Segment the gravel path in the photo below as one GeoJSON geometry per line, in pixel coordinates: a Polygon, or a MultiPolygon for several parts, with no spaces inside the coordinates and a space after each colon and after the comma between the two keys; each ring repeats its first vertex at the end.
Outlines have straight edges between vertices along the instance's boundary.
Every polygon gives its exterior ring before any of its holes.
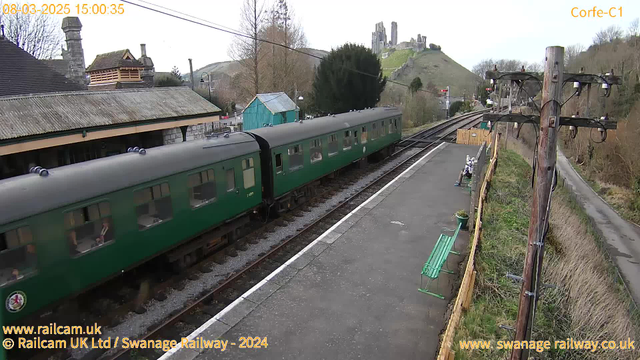
{"type": "MultiPolygon", "coordinates": [[[[323,202],[312,207],[300,217],[295,217],[293,222],[284,227],[277,227],[273,233],[269,233],[256,244],[250,245],[246,251],[238,252],[238,257],[227,257],[227,261],[222,265],[212,264],[210,273],[202,273],[197,280],[187,282],[182,291],[171,289],[166,293],[167,299],[160,301],[153,299],[145,304],[147,312],[143,314],[129,313],[122,323],[115,327],[103,329],[103,338],[120,336],[119,337],[135,338],[143,335],[148,327],[168,317],[170,313],[195,300],[203,291],[212,289],[229,277],[233,273],[241,270],[270,250],[272,246],[281,242],[285,237],[295,235],[298,229],[316,220],[399,163],[422,149],[409,149],[381,167],[365,176],[352,185],[338,192],[334,196],[323,202]]],[[[71,354],[76,358],[81,358],[88,353],[87,349],[74,349],[71,354]]]]}

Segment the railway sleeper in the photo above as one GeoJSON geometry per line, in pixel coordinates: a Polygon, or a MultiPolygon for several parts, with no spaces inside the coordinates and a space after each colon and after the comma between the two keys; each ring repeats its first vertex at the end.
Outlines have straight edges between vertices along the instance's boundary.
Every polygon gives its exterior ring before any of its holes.
{"type": "Polygon", "coordinates": [[[227,245],[231,244],[245,233],[250,220],[249,216],[242,216],[213,230],[201,235],[169,252],[165,255],[166,259],[173,267],[177,271],[181,271],[195,264],[207,255],[217,251],[227,245]]]}

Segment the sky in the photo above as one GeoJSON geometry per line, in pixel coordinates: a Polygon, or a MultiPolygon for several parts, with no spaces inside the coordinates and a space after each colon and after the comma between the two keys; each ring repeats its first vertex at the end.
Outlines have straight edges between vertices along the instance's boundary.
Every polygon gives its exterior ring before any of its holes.
{"type": "MultiPolygon", "coordinates": [[[[383,21],[390,41],[391,21],[398,22],[398,41],[407,41],[419,34],[427,36],[427,43],[440,44],[443,52],[468,69],[486,58],[506,58],[541,63],[547,46],[566,46],[579,43],[588,48],[596,31],[615,24],[626,30],[633,19],[640,17],[640,0],[627,0],[586,2],[582,0],[492,1],[463,0],[451,1],[397,0],[391,1],[367,0],[288,0],[296,21],[302,25],[310,47],[329,51],[347,42],[371,46],[371,35],[377,22],[383,21]],[[595,6],[607,13],[611,7],[617,8],[611,12],[617,17],[572,17],[572,8],[577,15],[581,9],[588,10],[595,6]]],[[[97,54],[128,48],[136,57],[140,57],[140,43],[146,43],[147,55],[153,59],[156,71],[169,71],[176,65],[183,74],[189,71],[188,59],[192,57],[194,70],[213,62],[230,60],[228,49],[233,39],[232,35],[113,0],[103,0],[100,4],[123,4],[124,14],[104,15],[78,15],[83,25],[82,34],[86,66],[90,64],[97,54]]],[[[233,29],[238,29],[243,0],[143,0],[129,0],[146,6],[159,5],[233,29]]],[[[76,4],[82,3],[95,4],[86,0],[30,1],[39,7],[43,3],[70,4],[71,16],[76,14],[76,4]]],[[[7,5],[17,0],[0,0],[7,5]]],[[[266,0],[266,8],[276,0],[266,0]]]]}

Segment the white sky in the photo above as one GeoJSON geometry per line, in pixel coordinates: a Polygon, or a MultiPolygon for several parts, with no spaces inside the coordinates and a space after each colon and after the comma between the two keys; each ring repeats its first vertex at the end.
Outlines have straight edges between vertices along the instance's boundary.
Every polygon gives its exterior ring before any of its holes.
{"type": "MultiPolygon", "coordinates": [[[[398,22],[398,41],[407,41],[419,33],[427,36],[427,42],[441,45],[444,52],[468,69],[484,58],[513,58],[530,62],[543,60],[546,46],[558,45],[565,46],[578,43],[588,46],[597,30],[616,24],[626,30],[632,20],[640,16],[640,0],[626,0],[586,2],[581,0],[493,1],[461,0],[398,0],[388,1],[368,0],[289,0],[290,8],[294,10],[296,20],[302,24],[310,47],[329,51],[347,42],[353,42],[370,47],[375,23],[383,20],[390,40],[392,20],[398,22]],[[589,9],[595,6],[606,11],[611,7],[622,7],[622,17],[576,18],[571,16],[571,8],[589,9]]],[[[83,25],[82,34],[86,65],[90,64],[97,54],[128,48],[136,58],[140,56],[140,43],[147,43],[147,53],[153,60],[157,71],[169,71],[176,64],[183,74],[188,72],[188,57],[193,59],[194,70],[213,62],[229,60],[228,48],[233,36],[224,33],[129,5],[124,3],[125,15],[78,15],[83,25]]],[[[238,30],[242,0],[145,0],[238,30]]],[[[79,0],[36,0],[32,4],[53,3],[69,3],[74,15],[79,0]]],[[[101,4],[119,4],[118,0],[104,0],[101,4]]],[[[5,5],[17,0],[4,0],[5,5]]]]}

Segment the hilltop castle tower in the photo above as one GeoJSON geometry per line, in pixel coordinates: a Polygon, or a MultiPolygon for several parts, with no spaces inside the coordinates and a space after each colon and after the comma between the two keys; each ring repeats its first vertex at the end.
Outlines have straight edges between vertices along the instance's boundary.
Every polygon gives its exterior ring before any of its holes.
{"type": "Polygon", "coordinates": [[[375,54],[379,54],[386,45],[387,43],[387,39],[386,30],[384,26],[383,22],[380,22],[375,25],[375,30],[372,34],[372,52],[375,54]]]}
{"type": "Polygon", "coordinates": [[[391,24],[391,45],[394,46],[398,44],[397,25],[397,24],[394,20],[391,24]]]}

